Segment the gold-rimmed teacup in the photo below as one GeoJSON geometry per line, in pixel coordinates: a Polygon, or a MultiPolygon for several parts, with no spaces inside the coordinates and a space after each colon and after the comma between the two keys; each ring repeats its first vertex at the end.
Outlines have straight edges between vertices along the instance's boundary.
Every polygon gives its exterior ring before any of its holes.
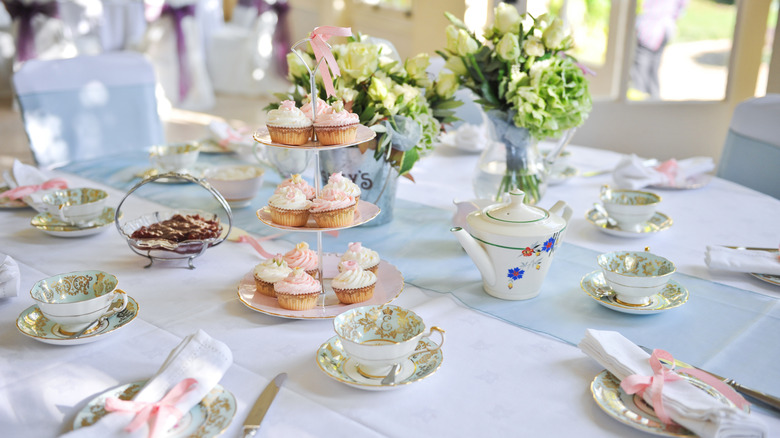
{"type": "Polygon", "coordinates": [[[676,270],[675,264],[666,258],[650,253],[648,247],[643,251],[617,251],[601,254],[597,258],[598,263],[602,270],[607,285],[615,292],[617,300],[628,305],[639,306],[648,304],[652,296],[661,292],[668,282],[671,276],[676,270]]]}
{"type": "Polygon", "coordinates": [[[661,197],[653,193],[644,191],[632,190],[612,189],[606,185],[601,188],[600,199],[609,217],[615,220],[620,228],[625,231],[640,231],[643,224],[650,220],[656,212],[657,205],[661,202],[661,197]]]}

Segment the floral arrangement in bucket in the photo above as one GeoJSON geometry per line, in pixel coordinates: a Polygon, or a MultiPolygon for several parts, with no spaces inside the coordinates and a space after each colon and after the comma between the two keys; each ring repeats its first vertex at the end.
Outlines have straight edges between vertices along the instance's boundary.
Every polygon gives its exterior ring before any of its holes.
{"type": "MultiPolygon", "coordinates": [[[[340,75],[332,77],[334,94],[329,95],[323,82],[324,78],[320,75],[316,76],[318,97],[332,103],[341,101],[345,108],[359,116],[360,123],[373,129],[377,134],[377,144],[374,153],[375,159],[388,161],[402,175],[412,179],[409,173],[417,161],[433,148],[434,143],[441,131],[441,124],[456,121],[453,110],[462,104],[453,97],[459,85],[452,75],[431,79],[426,70],[430,64],[429,56],[423,53],[402,62],[391,45],[364,35],[356,35],[348,38],[346,43],[331,45],[331,51],[340,71],[340,75]]],[[[310,50],[298,52],[301,57],[292,52],[287,55],[289,78],[293,85],[289,92],[274,94],[281,100],[294,100],[299,106],[309,99],[310,81],[309,71],[314,69],[315,56],[310,50]]],[[[278,107],[279,103],[272,103],[269,108],[278,107]]]]}
{"type": "Polygon", "coordinates": [[[533,17],[529,14],[520,15],[514,6],[500,2],[495,11],[494,23],[485,29],[484,38],[479,38],[458,19],[449,13],[445,13],[451,24],[446,29],[446,49],[438,52],[445,60],[445,66],[460,86],[468,88],[478,96],[476,102],[482,105],[494,127],[496,139],[504,144],[506,151],[506,168],[499,184],[496,199],[514,188],[520,188],[526,193],[525,202],[534,203],[541,199],[545,186],[546,172],[536,149],[536,141],[564,136],[567,140],[574,129],[584,123],[592,107],[592,103],[584,68],[565,52],[573,47],[573,38],[566,32],[560,19],[547,14],[533,17]]]}

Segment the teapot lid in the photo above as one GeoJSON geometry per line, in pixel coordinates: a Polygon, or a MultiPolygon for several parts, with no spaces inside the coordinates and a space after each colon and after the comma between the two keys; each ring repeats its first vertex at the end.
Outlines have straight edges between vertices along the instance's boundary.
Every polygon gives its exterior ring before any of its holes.
{"type": "Polygon", "coordinates": [[[523,191],[514,188],[509,194],[509,203],[490,206],[485,209],[484,213],[487,218],[504,223],[513,224],[531,223],[543,220],[549,217],[549,212],[540,208],[526,205],[523,201],[525,195],[523,191]]]}

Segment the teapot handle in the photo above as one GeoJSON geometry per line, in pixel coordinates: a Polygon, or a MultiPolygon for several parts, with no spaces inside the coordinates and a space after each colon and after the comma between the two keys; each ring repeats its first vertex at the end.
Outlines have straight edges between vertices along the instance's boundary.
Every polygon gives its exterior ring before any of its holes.
{"type": "Polygon", "coordinates": [[[549,209],[550,213],[558,214],[568,223],[573,213],[573,211],[570,206],[567,205],[565,201],[561,200],[557,202],[549,209]]]}

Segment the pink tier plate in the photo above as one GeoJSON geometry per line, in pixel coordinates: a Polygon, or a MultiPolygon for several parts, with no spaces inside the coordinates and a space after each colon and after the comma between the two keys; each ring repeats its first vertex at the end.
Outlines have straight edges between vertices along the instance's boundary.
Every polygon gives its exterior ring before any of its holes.
{"type": "Polygon", "coordinates": [[[262,127],[255,132],[254,137],[255,141],[267,145],[278,147],[298,149],[311,149],[322,150],[335,149],[360,144],[368,141],[376,137],[376,133],[368,127],[362,125],[358,125],[355,141],[347,144],[331,145],[322,145],[316,141],[310,141],[302,145],[288,145],[280,143],[276,143],[272,141],[269,133],[266,127],[262,127]]]}
{"type": "Polygon", "coordinates": [[[404,286],[403,276],[395,266],[385,261],[381,261],[377,271],[377,281],[373,297],[365,302],[346,305],[339,302],[330,285],[331,280],[337,273],[337,267],[340,258],[340,254],[328,253],[323,255],[323,271],[325,290],[325,294],[320,296],[318,304],[313,309],[302,311],[288,310],[280,307],[276,299],[257,293],[252,271],[246,274],[241,280],[238,286],[238,297],[243,304],[256,311],[274,316],[295,319],[327,319],[332,318],[350,309],[370,305],[380,305],[388,303],[395,299],[402,291],[404,286]]]}
{"type": "Polygon", "coordinates": [[[256,211],[257,217],[264,223],[274,228],[292,231],[325,231],[345,229],[363,224],[371,220],[377,216],[380,211],[379,207],[371,203],[359,200],[353,223],[343,227],[325,228],[319,228],[311,215],[305,227],[295,227],[285,226],[274,223],[271,219],[271,215],[268,206],[262,208],[256,211]]]}

